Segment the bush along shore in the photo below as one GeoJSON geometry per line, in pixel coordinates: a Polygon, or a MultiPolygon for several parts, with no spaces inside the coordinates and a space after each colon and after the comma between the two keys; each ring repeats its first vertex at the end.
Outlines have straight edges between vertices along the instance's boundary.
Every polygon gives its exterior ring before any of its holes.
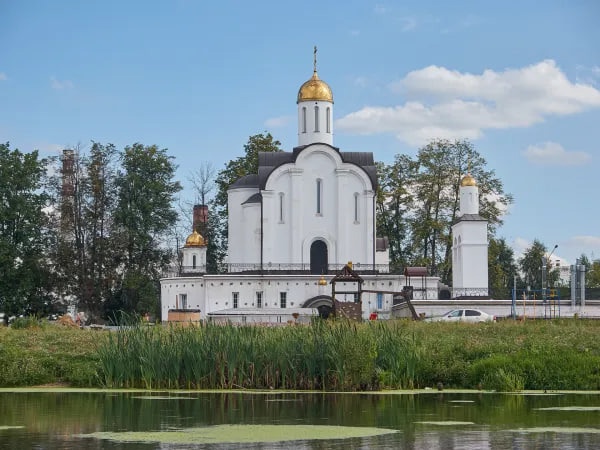
{"type": "Polygon", "coordinates": [[[78,387],[166,389],[273,389],[351,391],[388,389],[459,388],[504,391],[537,390],[600,390],[600,321],[569,319],[558,319],[549,321],[502,322],[477,324],[380,321],[363,323],[317,320],[308,326],[267,327],[220,325],[205,323],[194,326],[148,326],[142,324],[113,331],[71,329],[34,322],[22,329],[0,327],[0,387],[30,386],[55,383],[78,387]]]}

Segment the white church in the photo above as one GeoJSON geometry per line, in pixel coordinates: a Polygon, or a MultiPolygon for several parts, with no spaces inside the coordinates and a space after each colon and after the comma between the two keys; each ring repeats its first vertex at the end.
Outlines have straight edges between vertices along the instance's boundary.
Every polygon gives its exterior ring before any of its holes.
{"type": "MultiPolygon", "coordinates": [[[[438,277],[427,276],[423,268],[408,268],[402,273],[389,273],[389,255],[386,238],[377,236],[375,210],[377,181],[375,161],[371,152],[344,152],[334,146],[333,94],[331,88],[318,77],[315,58],[313,76],[301,86],[297,94],[298,144],[291,152],[260,152],[258,173],[239,178],[228,190],[228,249],[226,274],[206,274],[206,242],[198,231],[200,222],[205,222],[208,212],[205,206],[195,207],[193,231],[182,250],[183,266],[175,275],[161,280],[161,316],[162,322],[193,319],[247,323],[285,323],[305,320],[317,314],[326,317],[337,302],[357,304],[362,318],[388,318],[396,295],[409,289],[413,299],[438,299],[441,290],[438,277]],[[353,275],[352,279],[337,276],[343,270],[353,275]]],[[[487,222],[479,216],[478,189],[474,179],[467,174],[460,184],[460,219],[453,225],[453,282],[454,296],[471,294],[473,289],[480,295],[487,295],[487,222]]]]}

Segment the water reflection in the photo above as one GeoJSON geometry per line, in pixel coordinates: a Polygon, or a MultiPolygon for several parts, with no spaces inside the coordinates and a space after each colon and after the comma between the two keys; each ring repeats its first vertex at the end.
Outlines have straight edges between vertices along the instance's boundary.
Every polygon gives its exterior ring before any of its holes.
{"type": "MultiPolygon", "coordinates": [[[[364,438],[294,442],[293,447],[310,449],[353,448],[462,449],[506,448],[521,449],[556,448],[586,449],[600,448],[600,434],[592,432],[600,429],[600,394],[525,395],[478,393],[443,393],[395,394],[269,393],[95,392],[0,392],[0,448],[107,449],[163,449],[188,448],[165,442],[153,444],[127,443],[80,437],[76,436],[103,431],[169,431],[223,424],[326,425],[385,428],[399,430],[397,434],[364,438]],[[552,427],[552,431],[540,431],[552,427]]],[[[290,442],[270,444],[200,445],[193,448],[290,448],[290,442]]]]}

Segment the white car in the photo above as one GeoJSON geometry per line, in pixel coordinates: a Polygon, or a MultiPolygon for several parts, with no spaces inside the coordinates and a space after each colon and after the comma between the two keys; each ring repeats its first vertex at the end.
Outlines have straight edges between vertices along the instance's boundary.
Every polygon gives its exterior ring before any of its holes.
{"type": "Polygon", "coordinates": [[[496,317],[492,315],[486,313],[480,310],[474,309],[456,309],[450,311],[437,319],[438,321],[461,322],[496,322],[496,317]]]}

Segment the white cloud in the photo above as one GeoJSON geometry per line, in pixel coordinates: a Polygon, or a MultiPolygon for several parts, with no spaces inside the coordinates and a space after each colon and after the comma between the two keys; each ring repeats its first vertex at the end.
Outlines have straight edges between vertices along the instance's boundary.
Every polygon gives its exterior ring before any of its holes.
{"type": "Polygon", "coordinates": [[[404,94],[409,100],[405,104],[390,107],[370,106],[349,114],[337,121],[338,130],[360,134],[391,133],[412,145],[419,145],[433,138],[466,138],[475,139],[483,135],[485,129],[502,129],[531,126],[544,121],[547,117],[574,114],[588,109],[600,107],[600,91],[591,86],[571,82],[551,59],[519,69],[510,69],[500,72],[486,70],[481,74],[463,73],[436,66],[431,66],[411,72],[401,80],[390,84],[392,92],[404,94]]]}
{"type": "Polygon", "coordinates": [[[591,160],[591,155],[585,152],[579,151],[566,151],[560,144],[553,142],[548,142],[538,145],[530,145],[524,152],[525,157],[532,163],[550,165],[581,165],[591,160]]]}
{"type": "Polygon", "coordinates": [[[265,126],[271,128],[278,128],[286,126],[286,125],[292,121],[293,117],[291,116],[279,116],[281,117],[276,117],[267,119],[265,122],[265,126]]]}
{"type": "Polygon", "coordinates": [[[74,87],[72,81],[68,80],[59,80],[54,77],[50,77],[51,86],[53,89],[58,90],[69,89],[74,87]]]}
{"type": "Polygon", "coordinates": [[[402,32],[407,32],[416,29],[417,25],[417,19],[413,17],[402,17],[399,19],[401,23],[401,27],[400,28],[402,32]]]}
{"type": "Polygon", "coordinates": [[[0,81],[7,80],[8,78],[7,76],[4,72],[0,72],[0,81]]]}

